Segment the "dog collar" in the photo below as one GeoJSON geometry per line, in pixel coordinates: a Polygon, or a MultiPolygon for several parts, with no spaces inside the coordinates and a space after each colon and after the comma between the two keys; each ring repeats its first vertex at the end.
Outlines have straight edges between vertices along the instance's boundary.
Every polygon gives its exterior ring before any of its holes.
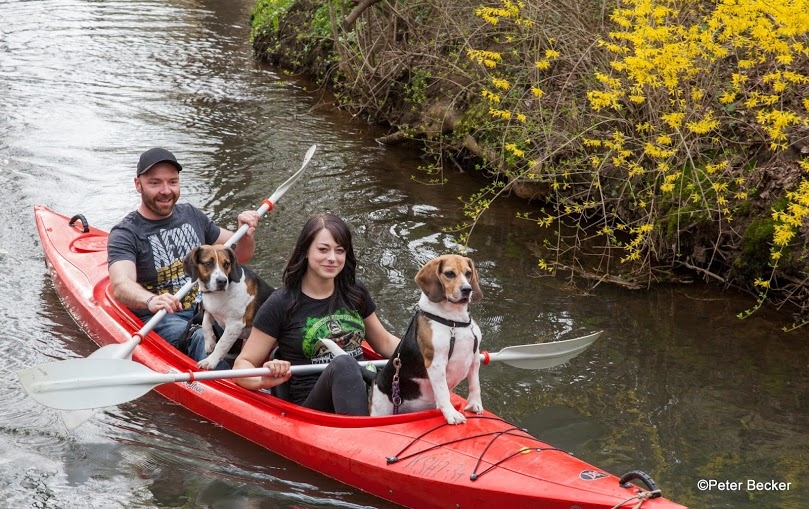
{"type": "Polygon", "coordinates": [[[460,327],[462,328],[467,327],[471,325],[471,317],[469,322],[458,322],[446,319],[437,315],[428,312],[420,309],[419,312],[424,316],[429,319],[437,322],[449,327],[454,328],[460,327]]]}

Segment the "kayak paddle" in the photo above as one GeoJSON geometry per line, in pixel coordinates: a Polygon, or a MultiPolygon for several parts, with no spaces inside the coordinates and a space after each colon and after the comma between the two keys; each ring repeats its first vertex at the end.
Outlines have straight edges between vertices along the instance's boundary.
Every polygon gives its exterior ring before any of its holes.
{"type": "MultiPolygon", "coordinates": [[[[122,404],[141,397],[159,385],[167,383],[191,383],[196,381],[238,378],[269,375],[271,370],[264,368],[192,372],[158,373],[139,363],[126,359],[95,358],[89,357],[64,360],[27,368],[16,372],[24,389],[34,400],[47,407],[69,411],[93,409],[122,404]]],[[[496,361],[525,369],[544,369],[565,363],[580,353],[596,340],[600,332],[573,339],[546,343],[512,346],[495,353],[481,352],[481,361],[485,364],[496,361]]],[[[322,372],[328,364],[291,366],[292,373],[298,375],[322,372]]],[[[361,361],[361,365],[373,364],[379,367],[386,365],[387,359],[371,361],[361,361]]]]}
{"type": "MultiPolygon", "coordinates": [[[[164,318],[167,313],[166,309],[162,309],[147,321],[142,328],[132,335],[131,339],[124,343],[106,345],[98,349],[87,357],[93,358],[112,359],[131,359],[134,350],[145,336],[164,318]]],[[[270,197],[263,201],[257,212],[260,219],[268,211],[272,210],[275,204],[300,177],[315,152],[317,145],[312,145],[305,154],[302,165],[299,170],[278,187],[270,197]]],[[[74,429],[92,417],[95,412],[62,412],[62,418],[68,429],[74,429]]],[[[250,227],[244,223],[224,245],[231,247],[244,236],[250,227]]],[[[181,300],[193,287],[195,281],[188,281],[174,295],[181,300]]]]}

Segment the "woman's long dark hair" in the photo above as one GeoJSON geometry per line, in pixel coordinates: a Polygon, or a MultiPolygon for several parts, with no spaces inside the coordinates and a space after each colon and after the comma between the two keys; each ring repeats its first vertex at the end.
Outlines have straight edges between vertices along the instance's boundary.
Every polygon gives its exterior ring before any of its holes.
{"type": "Polygon", "coordinates": [[[298,305],[302,291],[302,281],[308,267],[307,253],[316,236],[321,230],[326,229],[330,232],[337,244],[345,249],[346,253],[345,265],[335,279],[335,291],[331,299],[330,312],[336,311],[340,306],[350,309],[359,309],[363,302],[362,293],[356,285],[356,269],[357,263],[353,247],[351,231],[346,223],[336,215],[329,213],[316,213],[310,217],[302,229],[297,240],[292,254],[284,271],[282,280],[287,289],[293,295],[293,302],[290,312],[294,310],[298,305]]]}

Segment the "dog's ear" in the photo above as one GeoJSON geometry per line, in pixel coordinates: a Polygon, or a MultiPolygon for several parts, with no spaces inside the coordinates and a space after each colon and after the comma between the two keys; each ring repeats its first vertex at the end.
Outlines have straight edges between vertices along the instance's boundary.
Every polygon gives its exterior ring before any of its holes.
{"type": "Polygon", "coordinates": [[[479,276],[472,259],[467,257],[466,259],[471,267],[472,272],[472,276],[470,282],[472,287],[472,291],[471,302],[476,302],[483,299],[483,294],[479,282],[479,276]]]}
{"type": "Polygon", "coordinates": [[[426,263],[419,271],[415,277],[415,281],[431,302],[441,302],[447,299],[440,277],[443,262],[440,258],[436,258],[426,263]]]}
{"type": "Polygon", "coordinates": [[[231,267],[229,274],[229,281],[234,283],[238,283],[242,277],[243,271],[239,263],[236,255],[234,249],[229,247],[225,250],[230,261],[231,267]]]}
{"type": "Polygon", "coordinates": [[[183,269],[186,275],[188,275],[192,281],[198,280],[197,257],[199,250],[198,246],[187,253],[183,261],[183,269]]]}

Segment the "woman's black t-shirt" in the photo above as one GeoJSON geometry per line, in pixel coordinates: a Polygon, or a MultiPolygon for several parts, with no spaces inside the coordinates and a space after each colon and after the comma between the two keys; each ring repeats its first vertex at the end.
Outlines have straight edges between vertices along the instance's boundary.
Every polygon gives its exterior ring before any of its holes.
{"type": "MultiPolygon", "coordinates": [[[[285,286],[275,291],[261,307],[254,320],[253,326],[264,333],[276,338],[278,347],[276,358],[287,360],[293,365],[326,364],[334,357],[319,340],[324,337],[331,339],[350,355],[362,361],[362,342],[365,338],[365,328],[363,320],[375,312],[376,306],[366,287],[359,280],[357,284],[363,294],[362,305],[357,309],[332,309],[332,298],[320,299],[313,299],[301,293],[299,306],[292,312],[293,297],[285,286]]],[[[303,403],[316,383],[320,374],[293,376],[290,381],[290,396],[292,401],[298,404],[303,403]]]]}

